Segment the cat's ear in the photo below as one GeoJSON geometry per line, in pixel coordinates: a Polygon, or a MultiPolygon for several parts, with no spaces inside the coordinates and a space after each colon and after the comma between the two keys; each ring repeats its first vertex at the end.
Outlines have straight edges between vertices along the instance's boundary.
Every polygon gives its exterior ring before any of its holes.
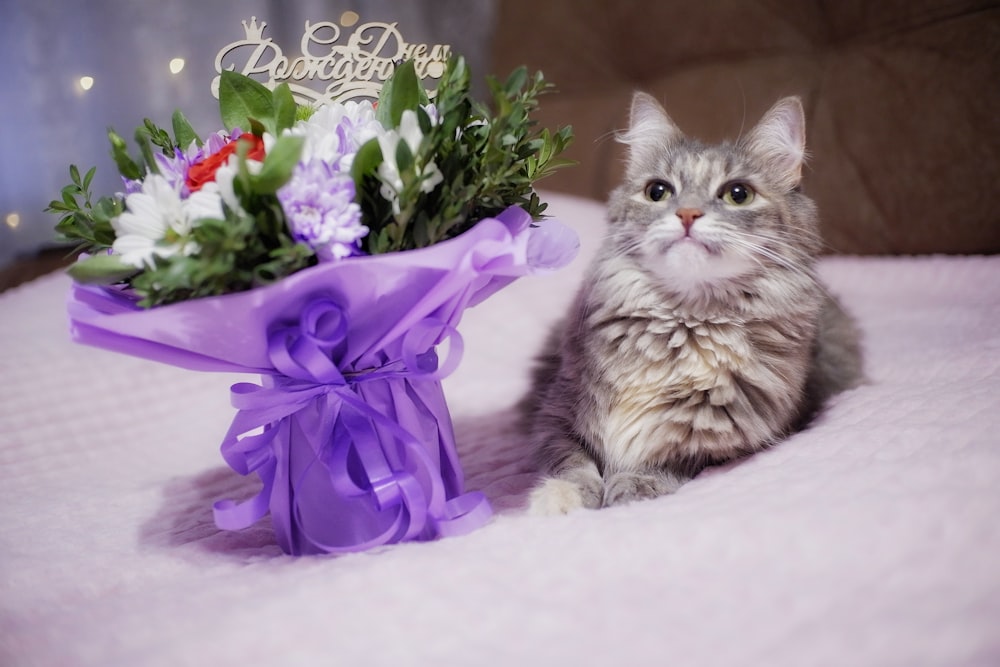
{"type": "Polygon", "coordinates": [[[760,158],[782,186],[792,189],[800,184],[803,164],[806,158],[805,137],[805,119],[802,105],[798,97],[788,97],[779,101],[767,112],[759,123],[744,139],[742,143],[753,153],[760,158]]]}
{"type": "Polygon", "coordinates": [[[628,130],[617,135],[617,140],[628,146],[627,170],[629,174],[638,171],[648,170],[653,167],[645,165],[661,154],[666,145],[682,135],[679,129],[656,99],[647,93],[637,92],[633,96],[628,130]]]}

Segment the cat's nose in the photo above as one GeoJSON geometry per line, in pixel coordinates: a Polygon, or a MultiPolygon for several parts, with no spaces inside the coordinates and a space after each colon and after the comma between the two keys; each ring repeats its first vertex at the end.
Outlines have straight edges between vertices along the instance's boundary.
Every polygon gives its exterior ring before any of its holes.
{"type": "Polygon", "coordinates": [[[686,232],[689,232],[696,219],[703,216],[705,214],[702,210],[694,208],[681,208],[677,210],[676,214],[680,219],[684,227],[686,232]]]}

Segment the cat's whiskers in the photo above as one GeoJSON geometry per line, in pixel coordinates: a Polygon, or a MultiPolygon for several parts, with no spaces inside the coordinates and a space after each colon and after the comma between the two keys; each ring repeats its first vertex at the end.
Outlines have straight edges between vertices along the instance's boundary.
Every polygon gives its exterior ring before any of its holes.
{"type": "Polygon", "coordinates": [[[766,257],[783,268],[794,274],[807,279],[815,289],[830,298],[834,298],[834,296],[812,268],[812,264],[804,261],[808,258],[808,254],[792,245],[779,239],[761,235],[765,239],[776,245],[783,245],[796,255],[796,260],[785,258],[778,253],[750,240],[758,235],[743,233],[733,234],[734,244],[745,248],[751,251],[749,258],[765,269],[769,268],[756,253],[766,257]]]}
{"type": "Polygon", "coordinates": [[[755,234],[733,231],[730,236],[730,240],[737,246],[751,251],[751,259],[763,265],[758,255],[770,260],[784,268],[796,273],[815,279],[811,274],[803,269],[804,260],[808,258],[808,254],[789,243],[774,238],[770,238],[755,234]],[[765,246],[764,241],[776,246],[781,246],[787,251],[794,257],[786,257],[775,249],[765,246]]]}
{"type": "Polygon", "coordinates": [[[782,228],[779,233],[777,230],[757,229],[750,231],[738,229],[732,229],[730,233],[747,238],[759,239],[783,246],[798,254],[805,255],[812,255],[806,248],[815,244],[816,236],[807,232],[782,228]]]}
{"type": "MultiPolygon", "coordinates": [[[[634,257],[640,255],[649,241],[648,239],[626,238],[628,242],[627,244],[618,246],[618,250],[621,254],[634,257]]],[[[652,239],[653,242],[659,242],[659,239],[652,239]]],[[[621,242],[620,238],[616,241],[621,242]]]]}

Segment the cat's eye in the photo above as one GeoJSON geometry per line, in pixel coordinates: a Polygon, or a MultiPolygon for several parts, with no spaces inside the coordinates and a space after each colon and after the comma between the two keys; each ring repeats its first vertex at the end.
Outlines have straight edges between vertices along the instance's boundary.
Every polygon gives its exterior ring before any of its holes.
{"type": "Polygon", "coordinates": [[[738,182],[726,184],[722,189],[719,196],[725,203],[736,206],[744,206],[749,204],[755,199],[755,192],[749,184],[738,182]]]}
{"type": "Polygon", "coordinates": [[[667,199],[675,193],[673,186],[668,182],[661,180],[653,180],[648,183],[645,188],[645,195],[650,201],[657,202],[662,201],[667,199]]]}

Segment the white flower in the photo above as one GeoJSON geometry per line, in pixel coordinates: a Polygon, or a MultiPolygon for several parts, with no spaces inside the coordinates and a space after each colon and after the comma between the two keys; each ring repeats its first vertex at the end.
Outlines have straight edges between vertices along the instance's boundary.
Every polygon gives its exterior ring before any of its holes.
{"type": "Polygon", "coordinates": [[[369,101],[349,101],[345,103],[334,103],[321,106],[308,119],[299,121],[284,133],[305,138],[301,162],[308,163],[314,160],[319,160],[333,166],[337,171],[349,172],[355,154],[366,142],[383,134],[385,130],[376,118],[374,105],[369,101]]]}
{"type": "MultiPolygon", "coordinates": [[[[400,212],[399,195],[405,186],[396,158],[399,142],[404,141],[412,154],[416,157],[423,137],[416,113],[411,110],[405,110],[402,114],[398,130],[389,130],[378,137],[382,155],[382,161],[378,169],[378,176],[382,183],[379,194],[392,203],[393,211],[397,216],[400,212]]],[[[422,165],[417,161],[413,166],[416,178],[420,181],[420,190],[425,193],[430,193],[444,178],[435,162],[430,161],[422,165]]]]}
{"type": "Polygon", "coordinates": [[[126,211],[110,221],[117,235],[112,247],[114,253],[121,256],[123,262],[139,268],[152,267],[156,257],[169,257],[178,253],[189,255],[197,252],[198,247],[190,238],[191,232],[198,220],[205,218],[222,218],[223,214],[220,196],[215,189],[199,191],[182,200],[180,193],[160,174],[150,174],[145,178],[139,191],[127,195],[125,202],[126,211]]]}

